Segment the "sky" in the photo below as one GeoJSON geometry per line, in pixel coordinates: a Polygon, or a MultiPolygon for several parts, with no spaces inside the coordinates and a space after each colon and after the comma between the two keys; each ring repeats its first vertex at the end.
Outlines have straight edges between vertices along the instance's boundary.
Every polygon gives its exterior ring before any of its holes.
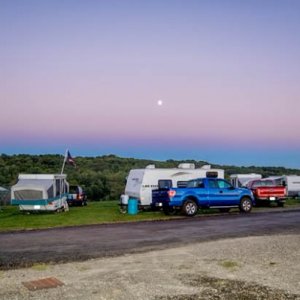
{"type": "Polygon", "coordinates": [[[247,1],[229,0],[138,0],[97,0],[0,0],[0,153],[11,154],[64,154],[67,147],[73,156],[94,156],[113,154],[125,157],[146,158],[158,160],[175,159],[190,159],[203,160],[213,163],[237,165],[280,166],[300,168],[300,0],[251,0],[247,1]]]}

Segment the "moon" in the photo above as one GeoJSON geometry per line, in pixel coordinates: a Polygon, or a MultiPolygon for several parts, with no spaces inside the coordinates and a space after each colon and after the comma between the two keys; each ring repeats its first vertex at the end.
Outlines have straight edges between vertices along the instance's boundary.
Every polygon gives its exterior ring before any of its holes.
{"type": "Polygon", "coordinates": [[[163,105],[163,101],[162,100],[158,100],[157,103],[158,106],[162,106],[163,105]]]}

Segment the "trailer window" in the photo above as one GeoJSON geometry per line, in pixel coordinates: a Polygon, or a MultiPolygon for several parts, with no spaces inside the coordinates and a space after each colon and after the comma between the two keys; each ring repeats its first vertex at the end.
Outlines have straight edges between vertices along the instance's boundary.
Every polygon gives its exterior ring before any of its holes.
{"type": "Polygon", "coordinates": [[[218,172],[213,171],[209,171],[207,172],[206,173],[206,177],[209,178],[218,178],[218,172]]]}
{"type": "Polygon", "coordinates": [[[26,189],[22,190],[14,191],[14,198],[18,200],[36,200],[43,199],[43,193],[42,191],[32,190],[24,190],[26,189]]]}
{"type": "Polygon", "coordinates": [[[161,189],[165,189],[172,188],[172,180],[159,180],[158,183],[158,188],[161,189]]]}
{"type": "Polygon", "coordinates": [[[179,188],[183,188],[187,187],[188,181],[177,181],[177,187],[179,188]]]}

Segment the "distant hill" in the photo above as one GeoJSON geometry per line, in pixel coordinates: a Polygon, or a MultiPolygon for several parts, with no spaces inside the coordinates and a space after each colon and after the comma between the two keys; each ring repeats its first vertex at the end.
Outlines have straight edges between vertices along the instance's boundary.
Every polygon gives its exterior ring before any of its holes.
{"type": "MultiPolygon", "coordinates": [[[[88,195],[89,199],[100,200],[119,199],[119,197],[124,191],[126,177],[130,169],[135,168],[143,168],[150,164],[155,164],[155,166],[165,168],[176,167],[181,163],[194,163],[196,167],[200,167],[205,164],[210,164],[215,168],[220,168],[225,170],[226,177],[236,173],[258,173],[263,175],[263,177],[271,176],[295,174],[300,175],[300,169],[291,169],[280,167],[257,167],[253,166],[247,167],[228,166],[212,164],[204,161],[187,160],[181,161],[174,160],[158,161],[143,159],[127,158],[123,158],[113,155],[104,155],[106,156],[88,157],[75,157],[77,168],[66,165],[64,173],[68,174],[68,181],[72,184],[78,184],[84,187],[88,195]]],[[[19,173],[60,173],[63,161],[63,155],[29,155],[25,154],[15,155],[10,155],[2,154],[0,157],[0,186],[10,186],[16,183],[17,179],[19,173]]]]}

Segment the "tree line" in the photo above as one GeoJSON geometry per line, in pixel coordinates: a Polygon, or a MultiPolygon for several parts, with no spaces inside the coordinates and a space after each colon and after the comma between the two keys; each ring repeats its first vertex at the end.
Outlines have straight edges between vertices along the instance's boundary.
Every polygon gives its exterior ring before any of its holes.
{"type": "MultiPolygon", "coordinates": [[[[145,168],[148,164],[153,164],[158,168],[169,168],[176,167],[181,163],[194,163],[197,168],[209,163],[204,161],[187,160],[181,161],[176,160],[158,161],[143,159],[127,158],[123,158],[113,155],[105,155],[94,157],[75,157],[76,167],[66,165],[64,172],[68,177],[68,182],[73,185],[79,185],[83,187],[87,194],[89,200],[114,200],[119,199],[120,195],[124,192],[126,182],[126,178],[130,170],[136,168],[145,168]]],[[[0,186],[9,187],[16,183],[19,173],[39,174],[43,173],[48,174],[60,173],[64,157],[61,155],[29,155],[25,154],[13,155],[0,154],[0,186]]],[[[300,175],[300,169],[291,169],[280,167],[260,167],[254,166],[244,167],[230,166],[211,164],[213,168],[220,168],[225,170],[225,174],[227,178],[232,174],[237,174],[256,173],[261,174],[265,177],[272,176],[289,175],[293,174],[300,175]]]]}

